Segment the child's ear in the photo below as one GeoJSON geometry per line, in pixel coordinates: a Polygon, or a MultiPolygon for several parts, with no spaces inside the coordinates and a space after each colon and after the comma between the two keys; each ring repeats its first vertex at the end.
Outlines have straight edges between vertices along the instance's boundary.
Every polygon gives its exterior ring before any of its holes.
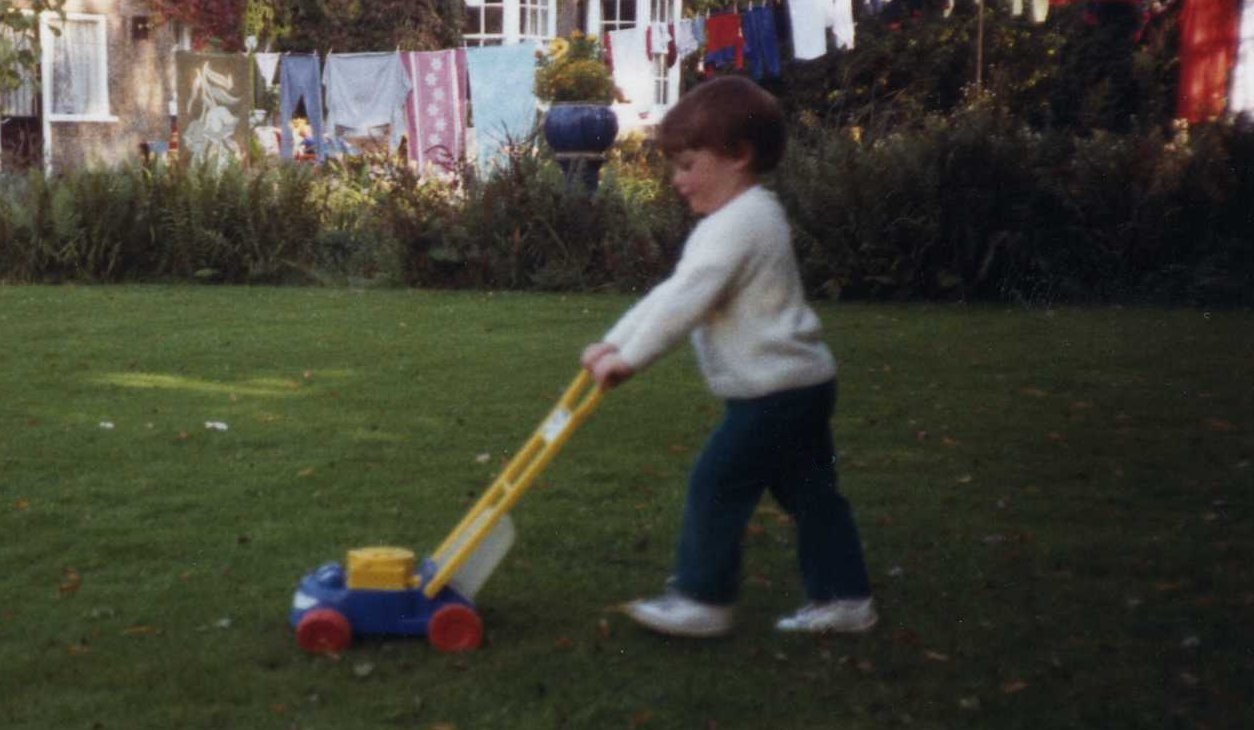
{"type": "Polygon", "coordinates": [[[750,143],[742,141],[739,145],[734,158],[737,166],[741,169],[747,171],[752,170],[754,163],[754,148],[750,143]]]}

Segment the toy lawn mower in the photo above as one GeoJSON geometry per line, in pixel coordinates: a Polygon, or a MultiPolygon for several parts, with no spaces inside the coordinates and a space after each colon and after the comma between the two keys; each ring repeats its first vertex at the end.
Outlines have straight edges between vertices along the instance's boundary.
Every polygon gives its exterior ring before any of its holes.
{"type": "Polygon", "coordinates": [[[371,547],[349,550],[344,564],[326,563],[303,577],[295,593],[288,618],[300,647],[311,652],[340,652],[348,647],[356,635],[425,636],[436,649],[447,652],[474,650],[482,643],[483,626],[472,599],[512,545],[515,532],[507,514],[598,404],[602,393],[582,369],[554,408],[482,496],[434,552],[417,564],[412,550],[394,547],[371,547]]]}

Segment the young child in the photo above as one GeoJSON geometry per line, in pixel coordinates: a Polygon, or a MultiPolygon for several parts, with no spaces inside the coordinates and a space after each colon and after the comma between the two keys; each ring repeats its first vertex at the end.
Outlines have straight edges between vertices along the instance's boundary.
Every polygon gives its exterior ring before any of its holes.
{"type": "Polygon", "coordinates": [[[726,402],[725,417],[706,444],[691,473],[674,573],[664,596],[629,603],[627,613],[645,627],[668,635],[704,637],[730,632],[738,589],[743,533],[763,492],[768,489],[797,523],[799,567],[809,603],[775,625],[782,632],[868,631],[877,621],[859,539],[848,503],[838,492],[830,423],[835,404],[835,360],[822,340],[820,321],[805,301],[785,213],[776,197],[758,184],[758,178],[778,165],[785,147],[784,119],[775,98],[742,77],[724,77],[704,83],[682,97],[660,124],[657,141],[673,165],[672,185],[695,213],[705,216],[689,235],[674,273],[630,309],[604,337],[584,350],[582,364],[603,388],[616,386],[645,368],[690,335],[707,387],[726,402]]]}

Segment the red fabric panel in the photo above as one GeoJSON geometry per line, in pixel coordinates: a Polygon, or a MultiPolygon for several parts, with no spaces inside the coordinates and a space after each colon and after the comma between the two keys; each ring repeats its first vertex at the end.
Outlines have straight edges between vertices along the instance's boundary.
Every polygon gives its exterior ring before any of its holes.
{"type": "Polygon", "coordinates": [[[1226,108],[1228,83],[1237,52],[1239,15],[1238,0],[1184,0],[1180,23],[1179,59],[1181,68],[1177,104],[1177,117],[1195,123],[1214,118],[1223,114],[1226,108]]]}

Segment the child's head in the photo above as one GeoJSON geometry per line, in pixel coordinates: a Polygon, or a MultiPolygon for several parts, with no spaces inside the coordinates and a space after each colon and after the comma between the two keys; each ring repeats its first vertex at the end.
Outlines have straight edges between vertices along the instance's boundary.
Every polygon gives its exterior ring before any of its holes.
{"type": "Polygon", "coordinates": [[[668,158],[686,150],[708,150],[724,157],[739,157],[746,152],[752,155],[750,169],[756,176],[768,172],[778,166],[784,152],[786,135],[782,110],[774,97],[755,83],[745,77],[727,76],[704,82],[685,94],[665,116],[657,129],[657,142],[668,158]]]}

